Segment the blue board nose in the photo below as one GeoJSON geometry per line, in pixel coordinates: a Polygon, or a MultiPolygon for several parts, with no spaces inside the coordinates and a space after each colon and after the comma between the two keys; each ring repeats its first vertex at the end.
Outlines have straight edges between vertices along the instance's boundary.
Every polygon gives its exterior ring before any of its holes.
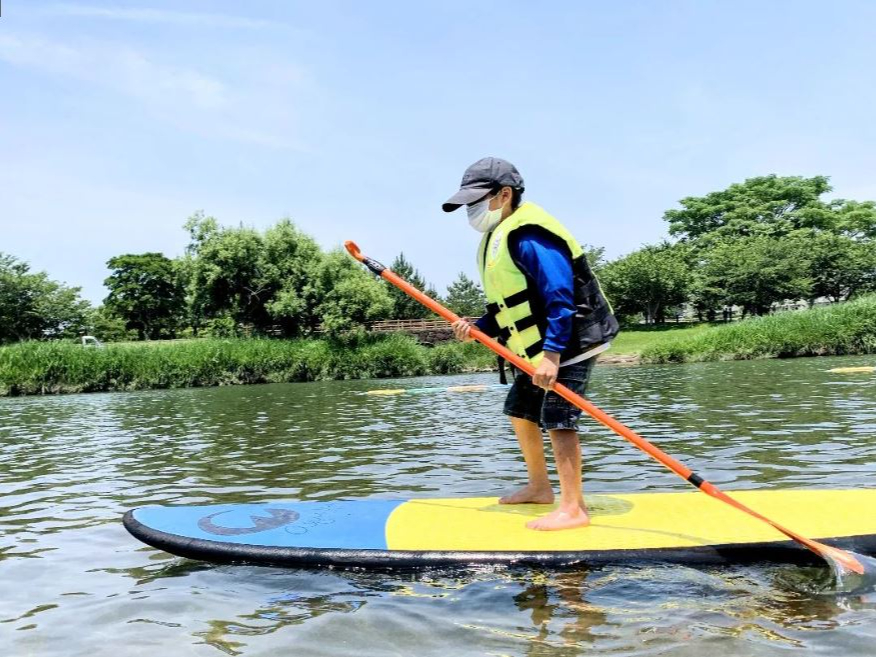
{"type": "Polygon", "coordinates": [[[365,500],[353,504],[342,502],[280,502],[259,504],[164,507],[142,507],[131,512],[133,519],[150,529],[180,537],[226,543],[293,548],[387,549],[385,530],[387,517],[403,502],[394,500],[365,500]]]}

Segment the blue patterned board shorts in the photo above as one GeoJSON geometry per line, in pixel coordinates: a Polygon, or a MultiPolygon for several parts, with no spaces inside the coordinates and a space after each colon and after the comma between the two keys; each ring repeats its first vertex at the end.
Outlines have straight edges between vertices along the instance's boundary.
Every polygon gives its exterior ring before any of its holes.
{"type": "MultiPolygon", "coordinates": [[[[582,411],[552,391],[547,391],[533,384],[531,376],[515,370],[517,374],[505,402],[503,411],[507,416],[525,419],[535,423],[545,430],[553,430],[557,429],[579,431],[578,421],[582,411]]],[[[567,387],[578,394],[584,397],[597,356],[584,361],[561,367],[558,374],[557,382],[567,387]]]]}

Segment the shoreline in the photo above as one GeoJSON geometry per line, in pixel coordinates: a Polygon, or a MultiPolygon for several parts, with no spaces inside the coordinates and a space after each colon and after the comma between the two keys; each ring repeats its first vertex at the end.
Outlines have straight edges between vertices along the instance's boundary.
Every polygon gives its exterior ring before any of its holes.
{"type": "MultiPolygon", "coordinates": [[[[0,347],[0,396],[15,396],[201,387],[329,380],[376,379],[497,371],[495,353],[476,343],[448,342],[426,347],[405,333],[355,335],[342,340],[319,338],[276,339],[270,338],[211,338],[163,343],[111,343],[102,348],[87,348],[73,342],[26,342],[0,347]]],[[[613,366],[823,356],[875,354],[875,295],[871,294],[836,306],[789,312],[720,325],[633,327],[623,331],[613,342],[613,349],[599,355],[600,363],[613,366]]]]}
{"type": "MultiPolygon", "coordinates": [[[[330,380],[371,380],[378,381],[390,378],[394,379],[460,375],[461,374],[494,374],[498,372],[496,367],[466,367],[456,372],[422,372],[411,374],[353,378],[349,377],[325,378],[305,380],[280,380],[230,381],[182,386],[159,386],[94,389],[87,390],[61,385],[50,386],[40,391],[28,392],[12,392],[0,386],[0,400],[6,398],[98,393],[115,393],[138,392],[149,390],[161,390],[223,387],[245,385],[256,385],[276,383],[311,383],[330,380]]],[[[659,364],[686,364],[682,362],[655,363],[646,361],[636,354],[618,354],[608,358],[603,354],[598,364],[622,367],[659,364]]],[[[874,352],[857,354],[814,354],[795,358],[834,358],[842,356],[865,356],[874,355],[874,352]]],[[[786,357],[772,356],[744,360],[772,360],[777,359],[790,360],[786,357]]],[[[710,362],[731,362],[744,359],[721,359],[710,362]]]]}
{"type": "Polygon", "coordinates": [[[608,351],[599,355],[598,364],[619,365],[637,365],[644,364],[640,355],[638,354],[612,354],[608,351]]]}

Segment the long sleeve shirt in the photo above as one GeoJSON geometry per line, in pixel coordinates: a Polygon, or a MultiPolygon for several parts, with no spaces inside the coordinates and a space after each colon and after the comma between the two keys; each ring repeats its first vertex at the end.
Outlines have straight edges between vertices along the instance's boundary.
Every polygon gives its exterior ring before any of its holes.
{"type": "MultiPolygon", "coordinates": [[[[576,308],[574,303],[572,263],[566,249],[539,228],[524,227],[514,232],[509,244],[511,256],[530,280],[534,281],[542,301],[547,323],[543,345],[545,351],[561,353],[569,342],[576,308]]],[[[499,334],[499,328],[493,316],[487,313],[474,323],[479,329],[494,337],[499,334]]]]}

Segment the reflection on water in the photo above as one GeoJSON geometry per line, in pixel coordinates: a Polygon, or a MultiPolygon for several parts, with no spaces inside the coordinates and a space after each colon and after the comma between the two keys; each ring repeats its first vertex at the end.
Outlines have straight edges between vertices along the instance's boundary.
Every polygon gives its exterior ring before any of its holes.
{"type": "MultiPolygon", "coordinates": [[[[847,656],[874,653],[874,586],[846,595],[824,594],[828,568],[740,567],[705,569],[618,566],[568,572],[492,568],[388,573],[314,571],[208,565],[180,559],[138,544],[118,522],[123,511],[136,505],[253,502],[283,498],[310,499],[499,495],[518,485],[524,473],[512,431],[500,413],[504,391],[383,396],[359,395],[367,389],[494,383],[489,374],[386,381],[337,382],[0,400],[0,582],[0,639],[16,655],[80,655],[123,654],[482,655],[701,655],[708,650],[724,655],[781,655],[793,648],[847,656]]],[[[874,487],[874,375],[827,373],[833,367],[871,364],[867,358],[832,358],[668,366],[598,367],[591,391],[592,401],[711,481],[729,490],[771,487],[874,487]]],[[[592,423],[585,444],[585,488],[592,493],[688,489],[686,484],[601,426],[592,423]]]]}

